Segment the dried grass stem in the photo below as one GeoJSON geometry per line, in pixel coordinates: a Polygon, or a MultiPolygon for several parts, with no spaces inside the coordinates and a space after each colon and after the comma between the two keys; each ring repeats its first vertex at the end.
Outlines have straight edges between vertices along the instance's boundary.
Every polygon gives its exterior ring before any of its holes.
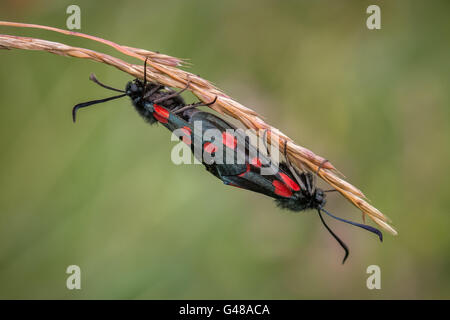
{"type": "MultiPolygon", "coordinates": [[[[84,38],[99,42],[114,48],[119,52],[143,61],[148,57],[147,80],[160,83],[166,86],[178,88],[185,88],[189,78],[190,84],[189,90],[204,102],[211,102],[217,95],[217,102],[210,107],[220,113],[228,115],[240,121],[245,127],[258,131],[267,129],[269,143],[274,139],[288,142],[287,147],[287,153],[292,163],[298,167],[305,166],[315,173],[322,163],[322,169],[317,173],[321,178],[335,188],[347,199],[382,228],[395,235],[397,232],[387,223],[389,219],[368,202],[360,190],[343,179],[332,164],[309,150],[296,144],[288,137],[277,129],[268,124],[254,111],[237,102],[206,80],[179,68],[185,62],[181,59],[146,50],[124,46],[101,38],[80,33],[46,26],[0,21],[0,26],[20,27],[44,29],[70,35],[84,38]]],[[[0,48],[7,49],[14,49],[46,51],[55,54],[91,60],[113,66],[120,70],[129,74],[134,77],[142,79],[144,75],[143,64],[132,64],[110,55],[83,48],[70,46],[65,44],[40,39],[2,34],[0,38],[0,48]]]]}

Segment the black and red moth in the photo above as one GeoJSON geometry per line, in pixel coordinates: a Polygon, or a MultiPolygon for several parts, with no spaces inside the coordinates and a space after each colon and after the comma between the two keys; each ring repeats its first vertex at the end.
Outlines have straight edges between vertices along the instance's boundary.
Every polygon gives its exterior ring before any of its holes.
{"type": "Polygon", "coordinates": [[[309,209],[316,210],[323,224],[345,251],[343,263],[347,260],[349,252],[348,247],[330,228],[326,223],[322,215],[323,212],[335,219],[367,230],[377,235],[382,242],[382,233],[374,227],[354,222],[335,216],[323,208],[326,202],[326,193],[334,190],[323,190],[315,186],[315,174],[304,169],[300,170],[292,166],[285,155],[285,161],[278,164],[272,174],[261,174],[261,166],[269,164],[273,166],[271,159],[262,152],[258,152],[252,144],[247,141],[244,149],[237,147],[236,137],[229,134],[229,129],[236,130],[234,126],[212,113],[201,111],[195,107],[212,105],[215,101],[208,103],[200,102],[186,105],[180,94],[190,85],[178,92],[157,83],[143,81],[136,79],[127,83],[125,90],[121,90],[104,85],[91,75],[90,79],[107,89],[122,93],[108,98],[78,104],[73,108],[72,115],[75,123],[77,109],[119,98],[129,96],[137,112],[150,124],[159,123],[171,131],[180,132],[179,137],[182,141],[191,146],[191,150],[196,154],[194,147],[201,146],[201,151],[212,155],[216,152],[234,152],[235,159],[239,157],[245,159],[244,163],[234,162],[230,164],[225,163],[205,162],[203,156],[199,159],[206,169],[225,184],[253,191],[274,198],[279,207],[297,212],[309,209]],[[218,141],[205,139],[203,133],[209,129],[221,130],[222,138],[218,141]],[[194,123],[201,123],[201,135],[194,130],[194,123]],[[252,154],[258,157],[248,157],[252,154]]]}

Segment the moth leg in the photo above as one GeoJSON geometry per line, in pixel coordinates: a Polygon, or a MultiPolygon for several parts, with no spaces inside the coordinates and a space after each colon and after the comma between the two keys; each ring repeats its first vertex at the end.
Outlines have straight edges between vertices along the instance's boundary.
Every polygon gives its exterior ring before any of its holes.
{"type": "Polygon", "coordinates": [[[162,88],[164,87],[162,85],[158,85],[148,92],[147,91],[143,97],[144,101],[146,99],[156,92],[162,88]]]}
{"type": "Polygon", "coordinates": [[[263,142],[266,150],[266,154],[270,157],[270,153],[267,145],[267,133],[269,129],[266,128],[264,131],[263,136],[263,142]]]}
{"type": "Polygon", "coordinates": [[[153,101],[153,103],[157,104],[164,101],[178,96],[183,92],[189,88],[191,82],[189,78],[188,77],[188,81],[185,87],[179,91],[173,93],[169,95],[165,96],[162,97],[153,101]]]}
{"type": "Polygon", "coordinates": [[[199,102],[187,105],[172,112],[175,114],[179,114],[178,113],[186,111],[186,110],[201,106],[209,106],[213,104],[217,101],[217,96],[213,99],[214,100],[208,103],[200,102],[199,102]]]}
{"type": "Polygon", "coordinates": [[[313,193],[315,190],[317,181],[317,177],[320,171],[325,163],[330,162],[326,159],[322,161],[318,168],[313,176],[314,182],[313,181],[314,188],[313,193]]]}
{"type": "Polygon", "coordinates": [[[290,171],[296,179],[297,181],[303,189],[308,191],[309,194],[311,191],[311,187],[308,182],[308,179],[306,179],[307,184],[308,186],[306,187],[301,180],[296,172],[296,171],[292,166],[287,156],[287,140],[285,140],[284,143],[284,156],[286,160],[286,163],[290,171]]]}
{"type": "Polygon", "coordinates": [[[322,161],[318,168],[316,172],[316,174],[317,176],[319,172],[323,167],[325,163],[329,162],[330,161],[326,159],[322,161]]]}

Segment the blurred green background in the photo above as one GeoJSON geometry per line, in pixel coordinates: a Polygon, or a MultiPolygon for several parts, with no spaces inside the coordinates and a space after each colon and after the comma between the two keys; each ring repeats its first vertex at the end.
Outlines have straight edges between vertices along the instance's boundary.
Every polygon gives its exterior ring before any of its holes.
{"type": "MultiPolygon", "coordinates": [[[[70,110],[77,103],[110,95],[87,79],[92,71],[106,84],[123,87],[131,77],[107,65],[34,51],[0,50],[0,298],[207,299],[275,299],[336,298],[351,299],[450,298],[449,165],[450,126],[449,85],[450,28],[449,1],[163,1],[1,1],[0,19],[65,27],[67,5],[78,4],[81,8],[81,31],[123,44],[190,59],[192,65],[188,70],[209,79],[241,103],[252,108],[299,143],[329,160],[371,199],[372,203],[391,218],[400,235],[395,238],[385,233],[385,242],[381,244],[371,234],[332,220],[330,224],[352,249],[348,262],[341,266],[342,250],[323,227],[314,211],[296,214],[277,209],[270,198],[225,186],[199,166],[175,166],[170,160],[170,132],[160,127],[148,127],[124,98],[80,112],[79,123],[72,124],[70,110]],[[82,290],[66,290],[66,267],[73,264],[81,266],[82,290]],[[366,29],[366,8],[373,3],[381,7],[382,30],[366,29]],[[373,264],[381,266],[382,290],[366,289],[366,268],[373,264]]],[[[1,27],[0,33],[33,36],[119,55],[109,48],[89,41],[38,30],[1,27]]],[[[338,215],[359,220],[360,212],[337,194],[329,195],[328,209],[338,215]]]]}

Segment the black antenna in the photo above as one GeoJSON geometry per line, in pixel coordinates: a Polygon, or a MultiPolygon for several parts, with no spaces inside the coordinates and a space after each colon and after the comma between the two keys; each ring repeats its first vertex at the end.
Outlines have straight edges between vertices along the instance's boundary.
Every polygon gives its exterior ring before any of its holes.
{"type": "Polygon", "coordinates": [[[95,104],[97,104],[120,98],[126,96],[125,92],[124,94],[119,95],[103,99],[90,101],[88,102],[82,103],[75,105],[72,111],[73,122],[75,123],[76,119],[76,112],[81,108],[82,108],[95,104]]]}
{"type": "Polygon", "coordinates": [[[322,216],[320,209],[318,209],[318,213],[321,220],[323,224],[329,232],[341,246],[344,250],[345,251],[345,255],[343,259],[342,264],[344,264],[349,254],[349,250],[346,244],[333,232],[325,222],[325,221],[322,216]]]}
{"type": "Polygon", "coordinates": [[[113,91],[120,92],[124,93],[125,91],[124,90],[120,90],[106,85],[100,82],[96,77],[94,73],[92,73],[89,78],[89,79],[97,84],[102,87],[113,91]]]}
{"type": "Polygon", "coordinates": [[[322,208],[320,208],[318,209],[324,212],[333,218],[340,221],[359,227],[364,229],[377,235],[382,243],[383,240],[383,236],[381,232],[377,229],[368,225],[356,223],[356,222],[351,221],[335,216],[326,210],[322,208]]]}

